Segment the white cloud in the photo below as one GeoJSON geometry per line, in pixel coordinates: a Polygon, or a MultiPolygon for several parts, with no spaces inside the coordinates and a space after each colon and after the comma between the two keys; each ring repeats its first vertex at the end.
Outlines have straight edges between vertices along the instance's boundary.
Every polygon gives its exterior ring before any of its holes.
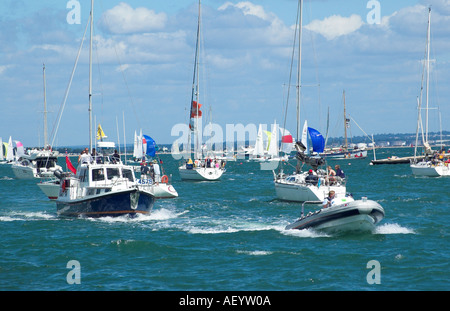
{"type": "Polygon", "coordinates": [[[13,67],[13,65],[0,65],[0,75],[2,75],[5,71],[6,73],[6,70],[13,67]]]}
{"type": "Polygon", "coordinates": [[[101,20],[102,27],[115,34],[124,34],[142,32],[150,32],[148,31],[163,29],[167,21],[167,15],[164,13],[156,13],[152,10],[143,7],[134,9],[127,3],[122,2],[104,13],[101,20]]]}
{"type": "Polygon", "coordinates": [[[253,3],[246,1],[244,2],[240,2],[236,4],[234,4],[230,2],[226,2],[225,4],[218,8],[219,11],[223,11],[227,9],[229,7],[234,7],[239,9],[242,10],[243,14],[246,15],[252,15],[260,18],[264,20],[268,21],[273,19],[273,15],[269,14],[267,14],[262,6],[253,4],[253,3]]]}
{"type": "Polygon", "coordinates": [[[347,35],[356,31],[365,24],[362,19],[359,15],[354,14],[349,17],[343,17],[339,15],[333,15],[322,20],[314,20],[309,24],[305,26],[305,28],[318,33],[325,37],[326,39],[331,40],[344,35],[347,35]]]}

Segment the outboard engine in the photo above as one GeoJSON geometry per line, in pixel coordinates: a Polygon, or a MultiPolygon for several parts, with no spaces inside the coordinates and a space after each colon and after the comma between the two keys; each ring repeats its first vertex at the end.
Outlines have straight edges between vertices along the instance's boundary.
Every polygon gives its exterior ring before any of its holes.
{"type": "Polygon", "coordinates": [[[56,170],[55,169],[54,174],[57,178],[61,180],[64,176],[63,177],[63,172],[60,170],[56,170]]]}

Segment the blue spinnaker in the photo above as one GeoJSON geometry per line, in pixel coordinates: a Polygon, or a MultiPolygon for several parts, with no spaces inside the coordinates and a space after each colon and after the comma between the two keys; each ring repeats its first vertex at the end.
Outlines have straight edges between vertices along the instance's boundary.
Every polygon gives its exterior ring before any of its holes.
{"type": "Polygon", "coordinates": [[[321,153],[324,151],[325,144],[325,140],[321,133],[315,129],[308,127],[308,131],[311,138],[313,149],[314,152],[321,153]]]}
{"type": "Polygon", "coordinates": [[[146,150],[146,154],[151,157],[154,157],[156,153],[157,148],[158,149],[155,141],[150,137],[146,135],[143,135],[143,136],[146,141],[147,148],[146,150]]]}

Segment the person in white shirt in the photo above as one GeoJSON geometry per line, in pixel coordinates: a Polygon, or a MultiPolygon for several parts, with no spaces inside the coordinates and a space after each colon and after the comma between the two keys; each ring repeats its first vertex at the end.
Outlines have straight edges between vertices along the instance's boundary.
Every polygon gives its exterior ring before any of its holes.
{"type": "Polygon", "coordinates": [[[328,197],[326,198],[325,199],[322,204],[323,208],[326,208],[332,206],[333,202],[332,202],[335,197],[335,192],[334,190],[330,190],[328,197]]]}

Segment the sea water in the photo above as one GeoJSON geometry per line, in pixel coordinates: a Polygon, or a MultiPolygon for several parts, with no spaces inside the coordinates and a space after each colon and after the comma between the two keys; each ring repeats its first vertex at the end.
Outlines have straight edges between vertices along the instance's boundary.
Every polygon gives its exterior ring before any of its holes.
{"type": "MultiPolygon", "coordinates": [[[[415,177],[407,164],[369,166],[372,155],[369,151],[368,159],[328,161],[330,165],[340,164],[348,177],[347,190],[357,199],[365,196],[380,203],[385,210],[385,217],[373,233],[336,235],[329,235],[311,230],[285,230],[286,225],[296,220],[301,213],[301,204],[278,201],[275,195],[272,171],[261,171],[259,164],[242,160],[227,163],[227,171],[219,182],[195,182],[181,181],[177,171],[178,162],[169,155],[161,155],[164,169],[179,194],[179,198],[156,201],[151,215],[144,216],[90,219],[58,217],[55,204],[46,197],[36,185],[36,180],[16,180],[9,165],[0,165],[0,290],[71,290],[228,291],[379,290],[450,290],[450,242],[448,226],[450,222],[450,178],[415,177]]],[[[412,149],[377,149],[377,158],[411,155],[412,149]]],[[[292,171],[292,166],[284,164],[285,171],[292,171]]],[[[60,161],[64,168],[64,157],[60,161]]]]}

